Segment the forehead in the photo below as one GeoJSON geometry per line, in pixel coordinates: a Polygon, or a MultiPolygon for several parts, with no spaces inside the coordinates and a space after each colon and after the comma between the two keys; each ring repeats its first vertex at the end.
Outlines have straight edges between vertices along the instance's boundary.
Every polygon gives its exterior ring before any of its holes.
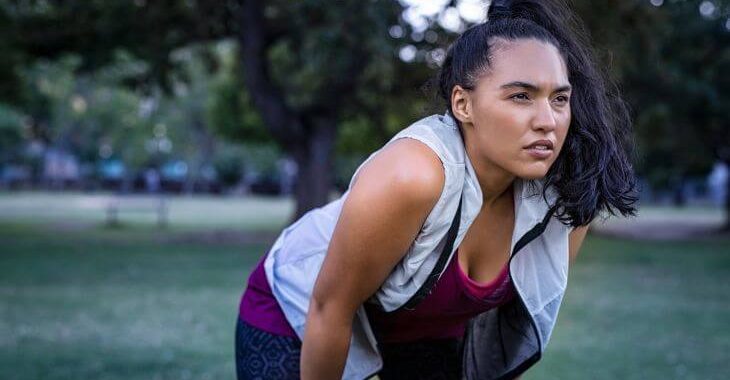
{"type": "Polygon", "coordinates": [[[480,78],[479,82],[488,82],[497,87],[507,82],[518,81],[533,83],[542,87],[553,88],[569,84],[567,66],[560,52],[554,45],[534,39],[522,39],[511,41],[497,38],[492,45],[492,52],[489,70],[480,78]]]}

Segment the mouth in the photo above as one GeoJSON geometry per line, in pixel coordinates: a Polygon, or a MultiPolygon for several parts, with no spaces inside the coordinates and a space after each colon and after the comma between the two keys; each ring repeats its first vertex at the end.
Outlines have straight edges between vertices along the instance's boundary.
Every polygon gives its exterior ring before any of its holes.
{"type": "Polygon", "coordinates": [[[538,140],[523,148],[534,158],[543,159],[548,158],[552,155],[553,151],[553,142],[549,140],[538,140]]]}

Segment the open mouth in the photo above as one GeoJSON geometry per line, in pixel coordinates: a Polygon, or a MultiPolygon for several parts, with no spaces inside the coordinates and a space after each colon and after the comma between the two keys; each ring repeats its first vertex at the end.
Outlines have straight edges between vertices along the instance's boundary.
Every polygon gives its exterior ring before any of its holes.
{"type": "Polygon", "coordinates": [[[547,158],[551,156],[553,152],[553,145],[552,141],[548,140],[538,140],[525,147],[525,148],[530,155],[535,158],[542,159],[547,158]]]}

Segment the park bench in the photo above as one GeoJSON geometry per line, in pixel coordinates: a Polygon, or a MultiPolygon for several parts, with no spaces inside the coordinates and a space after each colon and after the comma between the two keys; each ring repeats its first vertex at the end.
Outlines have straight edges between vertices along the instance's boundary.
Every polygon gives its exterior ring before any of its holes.
{"type": "Polygon", "coordinates": [[[155,213],[157,217],[157,223],[158,227],[163,228],[167,226],[168,220],[168,207],[166,199],[163,196],[153,197],[116,196],[108,201],[106,208],[106,223],[110,226],[117,226],[120,224],[119,217],[120,212],[129,213],[155,213]]]}

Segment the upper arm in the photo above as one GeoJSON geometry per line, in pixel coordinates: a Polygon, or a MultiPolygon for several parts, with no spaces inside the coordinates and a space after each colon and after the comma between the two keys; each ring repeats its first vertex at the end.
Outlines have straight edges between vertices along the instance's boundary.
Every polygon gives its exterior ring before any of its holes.
{"type": "Polygon", "coordinates": [[[589,225],[576,227],[572,230],[569,235],[569,255],[571,262],[576,258],[580,248],[587,233],[589,225]]]}
{"type": "Polygon", "coordinates": [[[445,181],[444,169],[435,152],[420,142],[410,139],[402,139],[391,143],[364,166],[344,203],[325,258],[314,287],[312,300],[314,305],[321,308],[330,308],[344,316],[354,315],[355,310],[378,289],[415,239],[428,215],[440,197],[445,181]]]}

